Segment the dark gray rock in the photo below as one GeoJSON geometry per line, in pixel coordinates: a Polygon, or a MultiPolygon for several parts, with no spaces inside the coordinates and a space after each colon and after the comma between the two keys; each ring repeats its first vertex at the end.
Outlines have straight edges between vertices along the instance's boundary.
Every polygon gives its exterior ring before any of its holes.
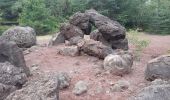
{"type": "Polygon", "coordinates": [[[70,18],[70,23],[80,28],[84,33],[84,34],[89,35],[91,31],[92,27],[89,21],[89,16],[87,14],[79,12],[76,13],[72,16],[70,18]]]}
{"type": "Polygon", "coordinates": [[[58,75],[58,77],[60,85],[60,89],[64,89],[70,86],[71,79],[69,75],[65,72],[60,72],[58,75]]]}
{"type": "Polygon", "coordinates": [[[11,63],[13,65],[19,68],[23,69],[24,73],[29,76],[30,74],[29,68],[27,67],[26,66],[22,50],[15,44],[17,43],[11,42],[2,42],[1,40],[0,45],[0,62],[2,62],[2,63],[7,61],[11,63]]]}
{"type": "Polygon", "coordinates": [[[62,25],[60,29],[60,33],[64,35],[65,39],[68,40],[73,37],[80,36],[80,37],[84,37],[84,35],[82,31],[82,30],[75,26],[67,23],[66,23],[62,25]]]}
{"type": "Polygon", "coordinates": [[[145,88],[135,96],[134,96],[127,100],[170,100],[169,96],[170,98],[170,83],[164,83],[166,84],[151,85],[145,88]]]}
{"type": "Polygon", "coordinates": [[[126,39],[127,41],[126,36],[126,29],[122,26],[116,21],[114,21],[105,16],[104,16],[100,14],[96,11],[92,9],[93,10],[88,10],[84,13],[87,14],[89,17],[90,15],[90,21],[99,31],[102,35],[102,36],[106,42],[107,41],[110,45],[111,43],[112,48],[115,49],[122,49],[127,50],[128,44],[128,42],[124,40],[126,39]],[[127,43],[124,43],[125,42],[127,43]]]}
{"type": "Polygon", "coordinates": [[[148,80],[152,81],[156,79],[162,79],[169,80],[170,78],[170,55],[165,55],[161,56],[152,60],[148,62],[147,67],[145,71],[145,78],[148,80]]]}
{"type": "Polygon", "coordinates": [[[92,40],[86,40],[83,46],[82,47],[82,51],[87,54],[93,56],[103,59],[108,55],[112,53],[113,53],[113,49],[110,47],[103,45],[101,42],[92,40]]]}
{"type": "Polygon", "coordinates": [[[52,37],[52,38],[49,43],[48,45],[51,46],[56,46],[62,43],[65,43],[65,38],[63,34],[57,33],[52,37]]]}
{"type": "Polygon", "coordinates": [[[5,100],[59,100],[59,84],[58,77],[57,75],[59,74],[52,73],[50,74],[41,74],[41,75],[36,77],[35,79],[31,80],[27,83],[25,85],[22,89],[16,91],[10,94],[5,100]]]}
{"type": "Polygon", "coordinates": [[[32,46],[36,44],[36,35],[35,30],[30,27],[25,27],[15,26],[17,27],[13,27],[4,32],[2,35],[3,40],[9,41],[13,41],[16,42],[17,45],[22,48],[27,48],[32,46]]]}
{"type": "Polygon", "coordinates": [[[5,85],[1,83],[0,84],[0,100],[4,100],[8,95],[16,90],[18,89],[14,86],[10,85],[5,85]]]}

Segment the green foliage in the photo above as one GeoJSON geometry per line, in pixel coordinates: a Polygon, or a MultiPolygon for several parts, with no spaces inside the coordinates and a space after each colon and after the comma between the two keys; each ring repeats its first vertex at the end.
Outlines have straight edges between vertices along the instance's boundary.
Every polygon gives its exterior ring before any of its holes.
{"type": "Polygon", "coordinates": [[[10,28],[10,26],[0,26],[0,34],[1,36],[3,32],[10,28]]]}
{"type": "Polygon", "coordinates": [[[164,34],[170,34],[170,0],[0,0],[0,17],[1,17],[3,21],[15,21],[19,20],[21,25],[27,25],[31,26],[37,30],[40,34],[51,32],[55,30],[57,30],[61,23],[68,19],[72,14],[79,11],[83,12],[88,9],[92,8],[107,16],[112,19],[116,20],[126,27],[131,29],[132,28],[137,29],[135,28],[140,28],[143,30],[155,33],[164,34]]]}
{"type": "Polygon", "coordinates": [[[55,19],[54,17],[50,15],[50,11],[46,6],[44,2],[44,0],[23,0],[22,5],[22,13],[20,15],[19,20],[20,24],[26,26],[30,26],[34,28],[37,32],[39,34],[44,34],[54,30],[56,25],[55,24],[55,19]]]}
{"type": "Polygon", "coordinates": [[[129,43],[133,45],[134,47],[135,45],[135,53],[134,51],[135,55],[135,59],[140,60],[141,54],[144,49],[149,45],[150,41],[146,39],[140,39],[138,36],[141,34],[135,30],[134,32],[134,30],[130,30],[128,33],[128,37],[129,43]]]}

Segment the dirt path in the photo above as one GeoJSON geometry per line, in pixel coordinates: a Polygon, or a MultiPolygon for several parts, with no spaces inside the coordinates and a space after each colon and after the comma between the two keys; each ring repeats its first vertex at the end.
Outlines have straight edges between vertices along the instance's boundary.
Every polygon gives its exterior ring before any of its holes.
{"type": "MultiPolygon", "coordinates": [[[[144,71],[146,67],[147,62],[154,57],[155,57],[162,54],[166,54],[169,49],[170,51],[170,36],[163,36],[151,35],[143,34],[139,37],[144,38],[150,39],[150,43],[148,47],[143,51],[141,61],[139,62],[135,62],[134,64],[132,73],[128,74],[123,77],[110,75],[106,73],[102,72],[101,74],[102,63],[103,61],[98,59],[94,57],[87,56],[87,55],[76,57],[71,57],[58,55],[56,51],[56,47],[37,47],[29,54],[25,55],[26,62],[28,66],[32,66],[33,64],[37,64],[39,65],[41,70],[48,72],[52,71],[57,72],[61,71],[68,72],[72,78],[71,85],[69,88],[60,92],[60,100],[125,100],[132,95],[133,95],[143,87],[147,85],[148,82],[144,79],[144,71]],[[119,80],[125,80],[129,81],[131,85],[129,89],[125,91],[120,93],[121,92],[114,93],[116,92],[111,92],[109,88],[111,83],[115,83],[119,80]],[[72,92],[74,85],[78,80],[83,80],[87,82],[89,84],[88,91],[87,93],[80,96],[75,96],[72,92]]],[[[42,37],[38,40],[40,44],[45,43],[49,40],[47,38],[45,42],[44,43],[44,38],[43,40],[42,37]]]]}

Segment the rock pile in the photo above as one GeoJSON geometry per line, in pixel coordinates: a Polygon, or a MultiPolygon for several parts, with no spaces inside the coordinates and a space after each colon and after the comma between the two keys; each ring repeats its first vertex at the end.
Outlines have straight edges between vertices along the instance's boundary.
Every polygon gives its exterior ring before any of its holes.
{"type": "Polygon", "coordinates": [[[77,45],[79,49],[79,51],[83,51],[83,52],[88,54],[89,55],[95,56],[103,59],[109,54],[113,53],[113,50],[118,49],[128,50],[128,42],[126,38],[126,31],[124,27],[120,25],[117,21],[114,21],[105,16],[102,15],[97,12],[98,11],[92,10],[88,10],[84,13],[78,12],[71,16],[68,23],[63,24],[60,29],[60,32],[55,35],[51,40],[49,44],[52,45],[57,45],[62,43],[66,43],[64,42],[67,41],[69,42],[69,45],[77,45]],[[90,35],[91,40],[84,39],[84,35],[90,35]],[[98,29],[92,32],[92,30],[91,32],[92,27],[93,26],[97,28],[98,29]]]}

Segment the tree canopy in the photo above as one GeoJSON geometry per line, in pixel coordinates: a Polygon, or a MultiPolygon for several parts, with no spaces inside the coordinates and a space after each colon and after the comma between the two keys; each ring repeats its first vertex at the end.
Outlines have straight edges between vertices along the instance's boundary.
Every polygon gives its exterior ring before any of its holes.
{"type": "Polygon", "coordinates": [[[140,28],[146,31],[154,33],[165,34],[170,34],[170,0],[0,0],[0,19],[5,20],[13,20],[19,22],[20,25],[28,25],[36,29],[40,35],[41,34],[52,32],[58,29],[60,23],[66,21],[69,17],[69,16],[78,11],[84,12],[86,10],[91,8],[96,10],[114,20],[118,21],[127,28],[140,28]]]}

